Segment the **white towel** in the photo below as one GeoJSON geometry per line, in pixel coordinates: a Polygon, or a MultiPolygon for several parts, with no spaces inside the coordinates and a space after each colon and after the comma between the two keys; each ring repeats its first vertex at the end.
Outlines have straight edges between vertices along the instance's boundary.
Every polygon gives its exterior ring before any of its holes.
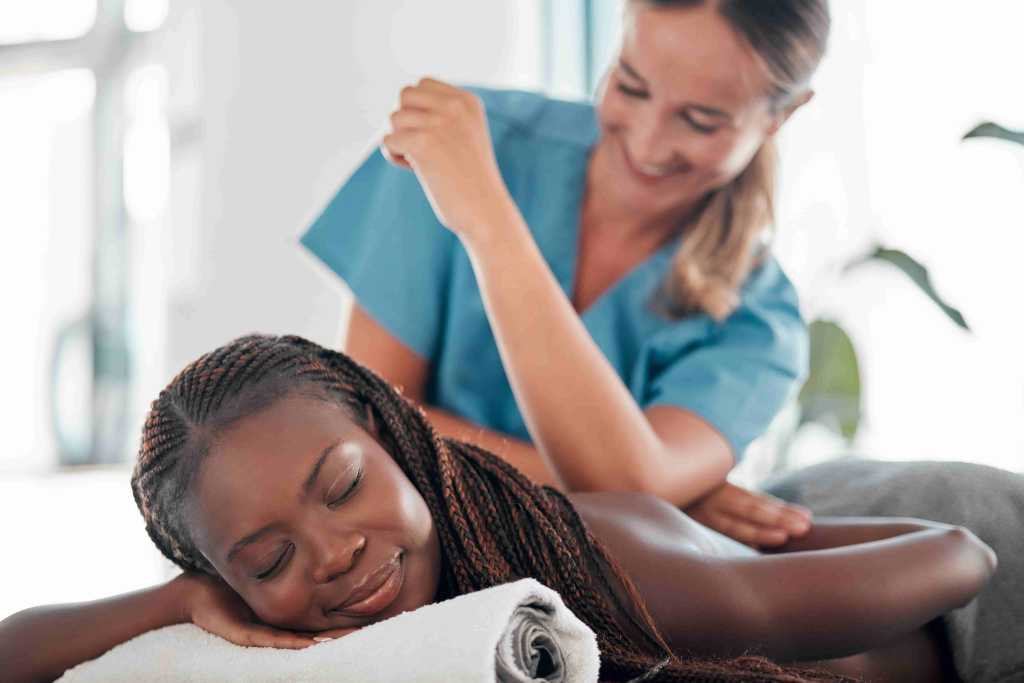
{"type": "Polygon", "coordinates": [[[350,681],[364,683],[401,681],[482,682],[556,681],[569,683],[598,681],[599,655],[595,634],[566,607],[557,593],[532,579],[523,579],[420,608],[360,629],[352,634],[300,650],[239,647],[188,623],[151,631],[119,645],[98,658],[69,669],[59,681],[67,683],[134,681],[293,681],[324,682],[350,681]]]}

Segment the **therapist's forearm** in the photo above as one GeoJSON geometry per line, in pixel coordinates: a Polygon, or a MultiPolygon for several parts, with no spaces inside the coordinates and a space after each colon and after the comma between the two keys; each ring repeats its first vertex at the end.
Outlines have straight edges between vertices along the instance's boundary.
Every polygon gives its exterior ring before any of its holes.
{"type": "Polygon", "coordinates": [[[435,428],[442,435],[472,443],[494,453],[521,471],[535,483],[565,490],[556,474],[534,446],[528,442],[497,431],[480,426],[439,408],[424,405],[423,407],[435,428]]]}
{"type": "Polygon", "coordinates": [[[461,236],[471,260],[494,336],[516,400],[538,451],[569,491],[633,490],[653,493],[680,506],[690,503],[715,484],[698,452],[691,457],[671,457],[657,433],[589,334],[545,262],[517,208],[510,206],[497,207],[485,230],[461,236]]]}

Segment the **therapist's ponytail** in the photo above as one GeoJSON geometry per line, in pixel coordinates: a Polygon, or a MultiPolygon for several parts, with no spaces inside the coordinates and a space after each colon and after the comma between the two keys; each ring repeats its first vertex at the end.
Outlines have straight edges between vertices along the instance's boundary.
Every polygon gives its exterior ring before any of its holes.
{"type": "MultiPolygon", "coordinates": [[[[678,317],[703,311],[717,320],[725,319],[738,305],[740,288],[752,269],[762,260],[770,243],[774,217],[773,203],[776,175],[776,152],[770,138],[754,156],[746,169],[726,185],[712,192],[674,257],[672,269],[663,289],[662,302],[670,314],[678,317]]],[[[626,7],[641,4],[664,8],[692,8],[713,1],[718,12],[762,60],[772,79],[772,102],[777,111],[785,110],[798,97],[807,91],[810,79],[825,52],[830,25],[828,0],[631,0],[626,7]]]]}
{"type": "Polygon", "coordinates": [[[713,192],[673,258],[673,265],[662,291],[662,300],[671,316],[679,317],[703,311],[716,320],[724,320],[739,304],[739,289],[752,269],[763,257],[770,242],[770,230],[774,219],[773,202],[776,168],[775,144],[770,140],[765,142],[745,169],[727,185],[713,192]]]}

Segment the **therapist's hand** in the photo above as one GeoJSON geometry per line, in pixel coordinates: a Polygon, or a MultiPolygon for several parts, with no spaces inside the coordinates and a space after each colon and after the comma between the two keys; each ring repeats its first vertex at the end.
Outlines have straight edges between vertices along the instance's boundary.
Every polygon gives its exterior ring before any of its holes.
{"type": "Polygon", "coordinates": [[[804,507],[791,504],[769,495],[748,490],[727,482],[686,508],[684,512],[704,525],[745,544],[757,548],[767,548],[781,546],[791,538],[797,538],[807,533],[810,528],[811,512],[804,507]]]}
{"type": "Polygon", "coordinates": [[[509,210],[514,204],[502,179],[493,150],[483,102],[475,94],[437,80],[424,78],[416,85],[403,88],[400,97],[400,107],[390,115],[391,130],[381,140],[381,151],[390,162],[415,172],[440,222],[461,237],[473,237],[472,232],[485,230],[500,212],[509,210]]]}

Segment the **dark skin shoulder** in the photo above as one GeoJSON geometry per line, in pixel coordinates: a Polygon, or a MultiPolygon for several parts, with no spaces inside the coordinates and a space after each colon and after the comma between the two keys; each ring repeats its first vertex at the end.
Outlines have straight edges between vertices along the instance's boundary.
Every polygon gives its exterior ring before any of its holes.
{"type": "Polygon", "coordinates": [[[676,654],[698,653],[725,657],[754,652],[782,662],[812,662],[843,673],[881,680],[952,680],[948,655],[930,623],[942,614],[969,602],[993,573],[996,561],[991,550],[966,529],[917,520],[898,518],[818,518],[808,535],[768,554],[744,546],[695,522],[670,504],[650,495],[626,492],[573,493],[568,496],[583,521],[635,585],[663,636],[676,654]]]}

